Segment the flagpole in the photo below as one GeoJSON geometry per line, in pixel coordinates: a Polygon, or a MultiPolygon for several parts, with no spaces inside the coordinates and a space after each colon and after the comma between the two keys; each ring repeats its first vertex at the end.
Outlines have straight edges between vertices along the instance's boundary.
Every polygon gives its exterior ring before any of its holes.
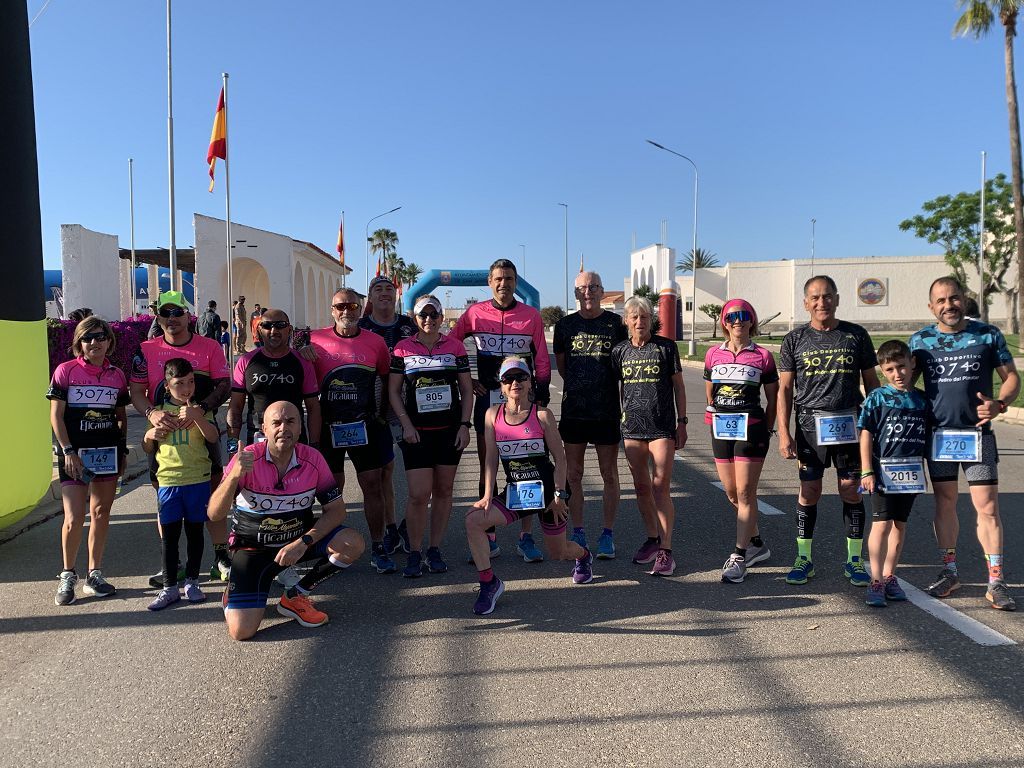
{"type": "Polygon", "coordinates": [[[136,313],[136,259],[134,229],[133,177],[133,159],[129,158],[128,168],[129,170],[129,193],[130,215],[130,238],[131,260],[131,277],[130,281],[131,291],[130,316],[134,317],[136,313]]]}
{"type": "Polygon", "coordinates": [[[344,217],[345,213],[343,209],[341,213],[341,220],[342,252],[342,288],[347,288],[346,275],[346,268],[344,250],[344,217]]]}
{"type": "MultiPolygon", "coordinates": [[[[233,287],[233,271],[231,229],[230,182],[228,140],[228,81],[229,75],[225,71],[222,75],[222,85],[224,97],[224,124],[225,144],[224,171],[226,202],[226,258],[228,299],[225,307],[229,306],[234,294],[233,287]]],[[[233,365],[233,359],[234,355],[233,344],[229,344],[228,360],[229,368],[233,365]]]]}
{"type": "Polygon", "coordinates": [[[177,270],[177,262],[175,228],[174,156],[173,143],[172,71],[171,20],[171,0],[166,0],[167,71],[168,130],[167,134],[169,178],[169,256],[170,290],[180,290],[180,276],[177,270]]]}

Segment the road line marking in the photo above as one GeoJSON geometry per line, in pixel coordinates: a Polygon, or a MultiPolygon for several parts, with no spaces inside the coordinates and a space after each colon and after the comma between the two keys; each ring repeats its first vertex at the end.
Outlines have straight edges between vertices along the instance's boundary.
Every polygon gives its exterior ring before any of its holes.
{"type": "Polygon", "coordinates": [[[909,602],[960,632],[976,643],[983,646],[1017,645],[1016,642],[988,626],[958,611],[902,579],[898,579],[901,586],[907,594],[909,602]]]}
{"type": "MultiPolygon", "coordinates": [[[[785,514],[784,512],[773,506],[759,499],[758,501],[759,511],[761,514],[773,516],[780,516],[785,514]]],[[[711,484],[724,492],[724,485],[720,482],[712,482],[711,484]]]]}

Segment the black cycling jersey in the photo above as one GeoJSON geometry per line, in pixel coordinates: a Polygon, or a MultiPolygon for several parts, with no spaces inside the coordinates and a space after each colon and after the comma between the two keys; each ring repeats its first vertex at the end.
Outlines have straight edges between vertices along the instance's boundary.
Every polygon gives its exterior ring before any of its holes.
{"type": "Polygon", "coordinates": [[[646,440],[675,437],[677,429],[675,398],[672,377],[681,371],[681,363],[676,343],[666,338],[654,335],[642,347],[635,347],[631,340],[622,341],[612,351],[612,360],[618,377],[622,382],[623,411],[622,422],[622,433],[624,438],[646,440]]]}
{"type": "Polygon", "coordinates": [[[611,350],[628,336],[620,315],[606,310],[596,318],[586,319],[576,312],[560,319],[554,327],[553,348],[555,354],[564,354],[563,394],[561,418],[585,420],[618,420],[621,415],[616,374],[611,361],[611,350]]]}

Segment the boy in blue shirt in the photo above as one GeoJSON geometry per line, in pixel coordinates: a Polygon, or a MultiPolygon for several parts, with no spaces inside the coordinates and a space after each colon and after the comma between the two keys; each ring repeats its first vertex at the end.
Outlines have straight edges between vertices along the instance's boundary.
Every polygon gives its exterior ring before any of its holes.
{"type": "Polygon", "coordinates": [[[895,575],[904,540],[906,523],[916,496],[925,491],[924,465],[929,425],[929,406],[924,394],[912,387],[914,359],[908,346],[900,340],[889,340],[879,348],[877,356],[886,384],[870,392],[864,402],[859,416],[861,464],[861,488],[865,494],[874,494],[872,522],[868,543],[869,559],[872,576],[865,602],[872,607],[885,607],[888,600],[898,601],[907,599],[895,575]]]}

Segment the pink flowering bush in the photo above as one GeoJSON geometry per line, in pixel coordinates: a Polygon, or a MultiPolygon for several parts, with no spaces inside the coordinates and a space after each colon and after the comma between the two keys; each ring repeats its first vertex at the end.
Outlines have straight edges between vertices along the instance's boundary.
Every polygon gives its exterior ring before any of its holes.
{"type": "MultiPolygon", "coordinates": [[[[127,375],[130,371],[132,358],[142,341],[145,341],[152,321],[152,315],[141,315],[110,323],[117,341],[115,350],[110,361],[123,370],[127,375]]],[[[47,322],[47,328],[50,370],[51,375],[59,364],[73,358],[70,349],[74,336],[74,332],[77,325],[74,321],[49,318],[47,322]]]]}

